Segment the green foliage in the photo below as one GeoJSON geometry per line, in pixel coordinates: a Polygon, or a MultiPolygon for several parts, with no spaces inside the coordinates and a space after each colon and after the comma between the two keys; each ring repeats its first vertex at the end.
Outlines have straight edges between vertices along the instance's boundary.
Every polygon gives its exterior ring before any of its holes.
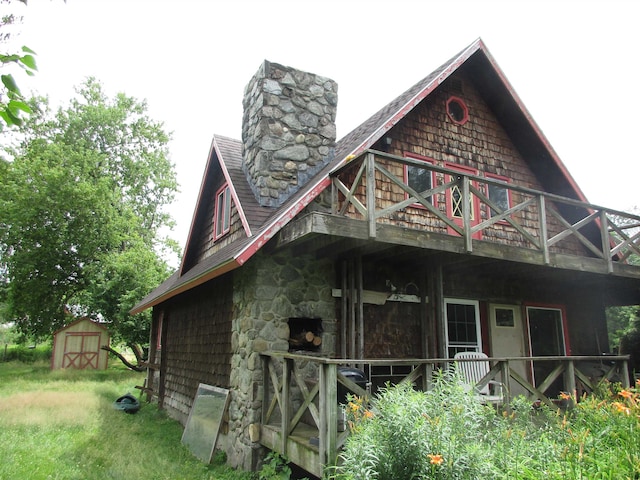
{"type": "Polygon", "coordinates": [[[609,335],[610,348],[613,350],[619,349],[621,339],[629,332],[634,329],[634,322],[639,316],[640,310],[640,306],[620,306],[616,307],[609,307],[606,311],[607,328],[609,335]]]}
{"type": "Polygon", "coordinates": [[[352,401],[347,405],[347,413],[356,417],[351,422],[353,433],[347,441],[342,457],[342,467],[337,470],[336,478],[360,480],[370,479],[387,480],[402,478],[492,478],[489,464],[483,460],[488,454],[489,446],[482,443],[483,428],[492,414],[492,409],[482,405],[465,389],[452,372],[440,373],[430,392],[415,391],[409,384],[387,387],[378,395],[370,411],[358,417],[357,413],[363,407],[352,401]]]}
{"type": "Polygon", "coordinates": [[[258,474],[258,480],[287,480],[291,478],[291,469],[287,464],[285,458],[274,452],[269,452],[258,474]]]}
{"type": "MultiPolygon", "coordinates": [[[[12,73],[4,73],[0,75],[0,133],[4,127],[19,126],[23,124],[23,115],[32,113],[32,109],[25,100],[12,73]]],[[[0,52],[0,68],[4,71],[9,67],[14,67],[29,76],[33,76],[37,70],[35,54],[32,50],[23,45],[19,53],[0,52]]],[[[12,14],[2,15],[0,22],[0,27],[6,27],[18,22],[21,19],[12,14]]],[[[0,41],[5,41],[9,38],[10,34],[1,34],[0,41]]],[[[2,0],[0,3],[4,4],[8,4],[10,0],[2,0]]]]}
{"type": "MultiPolygon", "coordinates": [[[[640,474],[640,385],[626,391],[615,385],[600,389],[597,395],[582,399],[574,408],[564,411],[534,404],[523,397],[514,398],[511,411],[502,413],[479,404],[474,395],[466,390],[454,373],[444,373],[438,378],[431,392],[417,392],[407,385],[388,387],[381,392],[368,410],[361,400],[352,399],[346,408],[351,417],[352,434],[346,442],[340,464],[331,477],[343,480],[408,478],[421,479],[467,479],[524,480],[611,479],[638,478],[640,474]]],[[[564,395],[558,402],[567,405],[568,396],[564,395]]]]}
{"type": "Polygon", "coordinates": [[[29,346],[25,345],[10,345],[12,346],[6,345],[0,345],[0,362],[7,362],[16,361],[25,363],[46,362],[50,361],[52,353],[52,346],[50,345],[29,346]]]}
{"type": "Polygon", "coordinates": [[[161,230],[172,227],[173,221],[163,208],[172,201],[177,187],[174,168],[168,157],[167,145],[169,138],[161,125],[148,117],[146,104],[123,94],[108,99],[97,80],[90,78],[77,89],[77,97],[71,100],[69,107],[51,113],[45,99],[33,99],[35,114],[20,128],[21,142],[18,146],[4,146],[14,159],[1,165],[4,171],[0,193],[0,272],[4,279],[5,302],[11,317],[22,331],[37,338],[49,335],[68,321],[68,312],[102,319],[108,323],[113,336],[128,343],[146,343],[148,339],[149,312],[132,317],[127,314],[134,304],[168,276],[169,269],[164,259],[168,252],[177,253],[174,242],[161,237],[161,230]]]}
{"type": "Polygon", "coordinates": [[[36,480],[53,478],[102,480],[132,478],[214,480],[250,480],[251,474],[237,471],[224,464],[224,456],[217,455],[211,465],[204,465],[181,444],[182,426],[154,405],[144,403],[139,412],[134,415],[127,415],[113,408],[113,401],[121,395],[141,384],[144,374],[136,373],[113,363],[107,371],[50,370],[48,364],[25,364],[14,362],[0,364],[0,449],[3,458],[0,464],[0,479],[26,478],[36,480]]]}

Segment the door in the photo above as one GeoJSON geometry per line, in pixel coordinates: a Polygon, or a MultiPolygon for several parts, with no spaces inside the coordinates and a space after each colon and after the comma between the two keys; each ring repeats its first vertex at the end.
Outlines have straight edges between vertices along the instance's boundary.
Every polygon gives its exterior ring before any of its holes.
{"type": "MultiPolygon", "coordinates": [[[[454,221],[457,226],[464,227],[464,214],[463,193],[461,185],[457,185],[450,188],[446,191],[446,204],[447,216],[454,221]]],[[[469,193],[468,203],[469,219],[469,226],[473,227],[479,224],[481,220],[479,198],[471,193],[469,193]]],[[[446,164],[445,167],[467,175],[477,175],[478,171],[474,169],[454,164],[446,164]]],[[[456,176],[447,174],[444,180],[448,183],[456,180],[456,176]]],[[[472,238],[477,239],[482,239],[482,231],[473,233],[472,238]]],[[[447,230],[450,235],[459,235],[451,227],[447,227],[447,230]]],[[[471,186],[478,188],[477,182],[471,181],[471,186]]]]}
{"type": "MultiPolygon", "coordinates": [[[[489,308],[489,314],[490,318],[489,323],[490,334],[491,356],[496,357],[524,357],[526,352],[525,347],[525,336],[520,306],[514,305],[491,304],[489,308]]],[[[526,380],[529,376],[528,362],[520,361],[512,361],[509,368],[526,380]]],[[[514,381],[509,381],[510,395],[524,394],[527,391],[514,381]]]]}
{"type": "Polygon", "coordinates": [[[67,333],[65,336],[65,347],[63,359],[62,368],[75,368],[79,369],[92,368],[98,368],[98,359],[100,343],[100,333],[84,333],[67,333]]]}
{"type": "MultiPolygon", "coordinates": [[[[531,356],[563,356],[567,354],[566,327],[562,308],[556,307],[549,307],[527,306],[526,310],[529,335],[529,345],[531,356]]],[[[542,383],[558,363],[538,361],[540,362],[533,362],[533,381],[536,386],[542,383]]],[[[551,396],[559,394],[562,388],[562,378],[558,378],[547,392],[551,396]]]]}

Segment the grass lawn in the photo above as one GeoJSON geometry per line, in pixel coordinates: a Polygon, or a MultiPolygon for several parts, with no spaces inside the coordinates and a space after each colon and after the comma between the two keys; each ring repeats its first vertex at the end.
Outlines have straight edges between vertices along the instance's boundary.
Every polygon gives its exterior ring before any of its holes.
{"type": "Polygon", "coordinates": [[[144,403],[137,414],[126,414],[113,408],[113,402],[127,391],[137,396],[138,392],[134,387],[143,383],[144,374],[130,371],[114,361],[107,371],[51,371],[47,362],[28,364],[17,362],[0,363],[0,479],[119,479],[135,478],[158,479],[251,479],[250,474],[233,470],[225,465],[222,459],[218,459],[211,465],[205,465],[194,457],[181,443],[182,426],[153,405],[144,403]]]}

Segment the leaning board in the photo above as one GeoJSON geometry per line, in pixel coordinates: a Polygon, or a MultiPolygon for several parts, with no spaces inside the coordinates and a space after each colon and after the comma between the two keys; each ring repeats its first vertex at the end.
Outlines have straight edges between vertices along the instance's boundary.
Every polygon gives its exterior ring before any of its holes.
{"type": "Polygon", "coordinates": [[[197,390],[196,394],[182,438],[182,443],[186,445],[194,455],[206,463],[210,463],[216,443],[224,413],[229,403],[229,390],[200,383],[197,390]]]}

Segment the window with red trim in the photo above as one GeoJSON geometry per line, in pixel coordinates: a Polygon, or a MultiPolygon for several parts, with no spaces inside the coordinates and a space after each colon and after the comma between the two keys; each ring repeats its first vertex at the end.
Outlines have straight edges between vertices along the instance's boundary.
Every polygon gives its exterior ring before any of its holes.
{"type": "Polygon", "coordinates": [[[161,311],[159,315],[157,324],[156,341],[156,349],[161,351],[162,347],[162,339],[163,321],[164,311],[161,311]]]}
{"type": "Polygon", "coordinates": [[[219,189],[216,195],[214,225],[214,241],[230,231],[231,202],[230,189],[226,184],[220,189],[219,189]]]}
{"type": "MultiPolygon", "coordinates": [[[[511,192],[509,187],[492,184],[487,184],[487,197],[499,208],[499,212],[492,208],[488,207],[487,212],[489,217],[495,216],[511,208],[511,192]]],[[[485,174],[486,177],[489,178],[507,183],[511,183],[509,178],[493,174],[485,174]]]]}
{"type": "MultiPolygon", "coordinates": [[[[413,165],[404,165],[404,183],[420,194],[434,188],[435,182],[435,176],[433,171],[428,169],[413,165]]],[[[430,165],[435,164],[434,160],[427,157],[411,153],[405,153],[405,157],[424,162],[430,165]]],[[[426,198],[433,204],[435,203],[433,197],[426,198]]],[[[417,202],[414,206],[420,207],[422,205],[417,202]]],[[[405,198],[408,198],[408,194],[405,194],[405,198]]]]}
{"type": "Polygon", "coordinates": [[[463,125],[469,120],[469,114],[468,109],[464,101],[460,97],[452,96],[447,99],[446,105],[446,111],[448,116],[454,124],[463,125]]]}
{"type": "MultiPolygon", "coordinates": [[[[447,216],[453,220],[458,226],[463,226],[463,195],[461,185],[456,185],[446,190],[446,204],[447,216]]],[[[481,220],[479,212],[480,206],[480,202],[478,197],[470,193],[469,200],[470,224],[472,226],[478,225],[481,220]]],[[[472,168],[458,165],[445,163],[445,167],[452,170],[468,175],[478,175],[478,171],[472,168]]],[[[445,179],[446,183],[454,181],[455,177],[451,174],[446,174],[445,179]]],[[[472,238],[480,239],[482,235],[481,232],[476,232],[472,238]]],[[[457,234],[450,226],[447,231],[451,234],[457,234]]],[[[472,181],[471,185],[477,189],[478,185],[477,181],[472,181]]]]}

